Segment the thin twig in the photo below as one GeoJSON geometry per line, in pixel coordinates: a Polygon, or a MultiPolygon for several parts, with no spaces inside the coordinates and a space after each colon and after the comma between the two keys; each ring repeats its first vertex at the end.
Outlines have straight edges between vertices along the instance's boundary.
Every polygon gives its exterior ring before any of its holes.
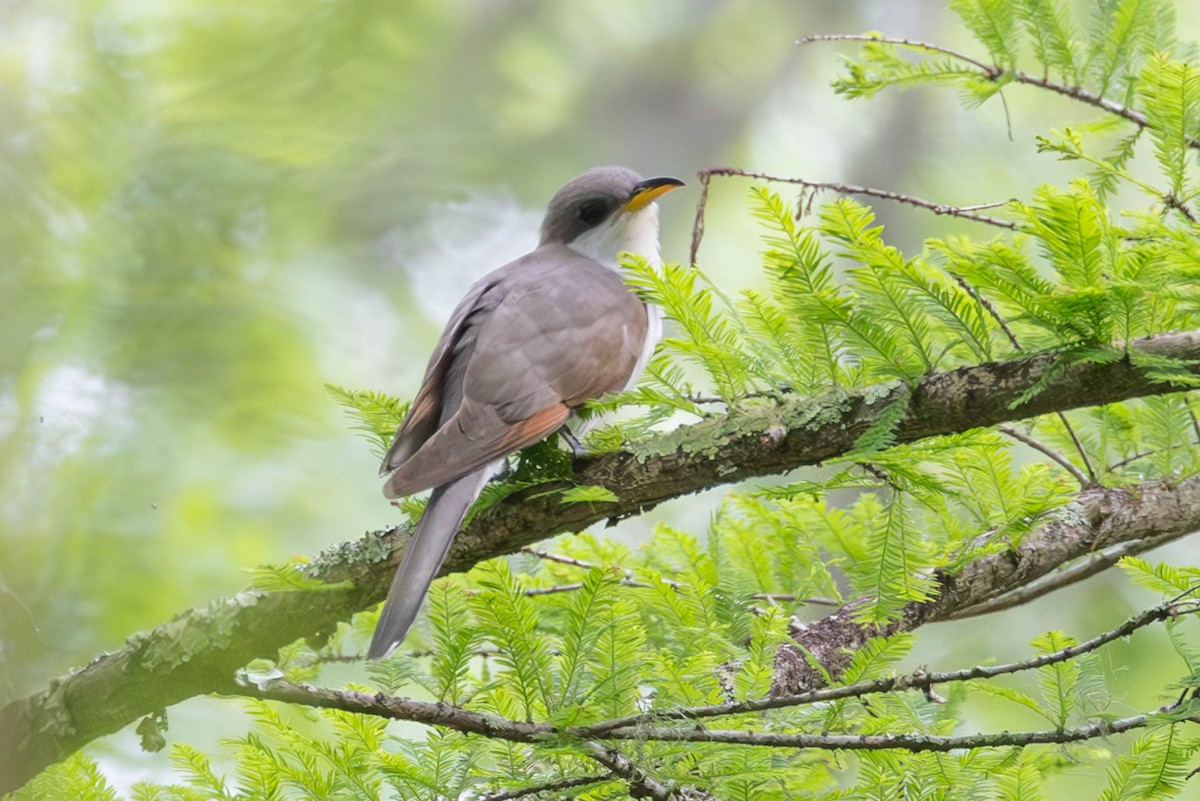
{"type": "Polygon", "coordinates": [[[1004,73],[1003,69],[977,60],[961,52],[923,41],[863,34],[817,34],[804,37],[796,41],[797,46],[817,42],[856,41],[875,42],[900,45],[905,47],[943,54],[972,65],[984,72],[989,78],[994,79],[1004,73]]]}
{"type": "MultiPolygon", "coordinates": [[[[736,398],[734,402],[743,400],[764,398],[773,399],[779,399],[781,395],[789,394],[793,391],[785,387],[769,390],[749,392],[736,398]]],[[[730,400],[716,396],[693,393],[682,396],[686,400],[696,405],[713,404],[730,405],[730,400]]]]}
{"type": "MultiPolygon", "coordinates": [[[[265,686],[232,684],[225,690],[229,694],[418,722],[509,741],[527,743],[544,742],[555,736],[582,737],[590,756],[632,784],[654,795],[643,796],[662,799],[689,797],[684,791],[672,797],[674,791],[649,777],[616,751],[590,740],[689,742],[713,742],[754,746],[840,750],[901,750],[915,752],[1069,743],[1103,737],[1147,726],[1157,715],[1177,710],[1181,701],[1154,711],[1113,721],[1101,721],[1074,728],[1045,731],[986,733],[957,736],[939,736],[918,734],[838,735],[706,729],[698,726],[670,727],[635,725],[596,733],[593,727],[559,729],[547,723],[523,722],[451,706],[356,691],[314,687],[277,681],[265,686]]],[[[987,671],[985,667],[965,672],[987,671]]],[[[1195,722],[1200,718],[1183,718],[1195,722]]]]}
{"type": "MultiPolygon", "coordinates": [[[[543,560],[575,567],[585,570],[593,570],[601,566],[590,562],[528,546],[520,549],[520,552],[531,555],[543,560]]],[[[637,581],[632,578],[632,571],[618,566],[611,566],[610,569],[621,572],[624,577],[622,585],[646,588],[653,588],[651,584],[637,581]]],[[[662,583],[676,590],[684,589],[683,583],[665,578],[661,579],[662,583]]],[[[560,585],[578,589],[582,586],[560,585]]],[[[550,594],[538,590],[535,594],[550,594]]]]}
{"type": "MultiPolygon", "coordinates": [[[[583,589],[584,585],[581,581],[544,587],[528,588],[522,592],[526,597],[536,597],[577,591],[583,589]]],[[[623,586],[646,589],[652,588],[651,584],[627,578],[622,578],[619,583],[623,586]]]]}
{"type": "Polygon", "coordinates": [[[1076,450],[1084,465],[1087,476],[1091,484],[1098,484],[1098,479],[1097,474],[1085,449],[1074,428],[1069,421],[1064,412],[1059,411],[1055,413],[1072,441],[1076,450]]]}
{"type": "Polygon", "coordinates": [[[1190,222],[1194,224],[1197,222],[1197,218],[1191,209],[1177,198],[1173,193],[1168,193],[1161,196],[1166,207],[1178,211],[1190,222]]]}
{"type": "Polygon", "coordinates": [[[947,269],[947,274],[982,306],[1000,327],[1016,351],[1022,350],[1018,339],[1003,317],[988,298],[978,291],[976,287],[961,276],[947,269]]]}
{"type": "Polygon", "coordinates": [[[592,724],[578,731],[581,736],[598,737],[611,730],[638,728],[650,723],[667,719],[691,720],[764,711],[883,693],[904,689],[926,689],[939,684],[984,679],[1030,670],[1076,658],[1159,621],[1200,611],[1196,604],[1180,605],[1182,596],[1129,619],[1119,626],[1075,645],[1025,660],[1000,665],[978,666],[945,672],[919,671],[908,675],[887,677],[836,687],[822,688],[801,693],[706,706],[656,711],[592,724]]]}
{"type": "Polygon", "coordinates": [[[860,195],[889,200],[931,211],[936,214],[957,217],[1016,231],[1020,227],[1015,223],[986,215],[978,214],[977,210],[998,207],[1013,201],[1011,200],[965,206],[955,206],[937,203],[906,194],[857,185],[835,182],[814,182],[803,179],[778,176],[732,168],[710,168],[697,173],[701,189],[694,220],[690,257],[692,265],[697,263],[699,248],[705,231],[705,215],[711,178],[715,176],[732,177],[742,177],[758,180],[798,185],[807,190],[817,191],[826,190],[845,195],[860,195]]]}
{"type": "Polygon", "coordinates": [[[554,553],[530,546],[520,548],[520,552],[531,555],[543,560],[576,567],[587,570],[595,569],[598,565],[564,555],[554,553]]]}
{"type": "MultiPolygon", "coordinates": [[[[1066,430],[1086,468],[1086,475],[1080,473],[1073,463],[1040,447],[1040,443],[1036,444],[1031,439],[1025,442],[1045,453],[1067,469],[1081,484],[1083,488],[1100,483],[1093,466],[1074,429],[1064,413],[1060,411],[1055,413],[1066,430]]],[[[960,276],[950,273],[954,280],[981,303],[985,309],[1000,326],[1016,351],[1023,351],[1021,343],[994,305],[971,284],[960,276]]],[[[1016,431],[1010,427],[1008,431],[1016,431]]]]}
{"type": "Polygon", "coordinates": [[[631,798],[649,798],[655,801],[683,801],[688,798],[697,801],[717,801],[716,797],[704,791],[694,788],[671,788],[651,777],[631,761],[615,747],[606,746],[595,742],[585,742],[584,746],[589,756],[614,774],[624,779],[629,786],[631,798]]]}
{"type": "MultiPolygon", "coordinates": [[[[1146,117],[1141,113],[1079,86],[1070,86],[1052,81],[1045,77],[1034,76],[1022,71],[1009,72],[1003,69],[996,77],[1006,74],[1011,74],[1015,82],[1040,88],[1068,97],[1124,118],[1143,128],[1152,127],[1146,117]]],[[[1191,146],[1198,146],[1194,141],[1191,146]]]]}
{"type": "Polygon", "coordinates": [[[1047,456],[1062,467],[1076,479],[1081,489],[1085,489],[1095,484],[1094,480],[1090,478],[1067,458],[1056,450],[1036,439],[1008,425],[999,425],[998,430],[1008,436],[1031,447],[1047,456]]]}
{"type": "MultiPolygon", "coordinates": [[[[1111,473],[1119,469],[1160,452],[1159,450],[1148,450],[1146,451],[1138,452],[1131,456],[1123,459],[1110,465],[1106,468],[1106,472],[1111,473]]],[[[1191,446],[1184,444],[1176,444],[1168,447],[1168,449],[1186,448],[1191,446]]]]}
{"type": "Polygon", "coordinates": [[[771,602],[786,602],[799,603],[807,605],[831,607],[840,607],[843,603],[836,598],[816,596],[800,596],[790,593],[755,593],[747,597],[750,599],[771,602]]]}
{"type": "MultiPolygon", "coordinates": [[[[1159,715],[1173,711],[1173,704],[1151,712],[1111,721],[1098,721],[1080,727],[1038,731],[987,733],[952,736],[914,734],[838,735],[656,727],[615,731],[605,735],[607,739],[647,741],[719,743],[763,747],[832,750],[901,750],[911,752],[947,752],[956,750],[1071,743],[1106,737],[1147,726],[1159,715]]],[[[1191,722],[1199,722],[1200,718],[1184,718],[1191,722]]]]}
{"type": "Polygon", "coordinates": [[[1197,438],[1196,442],[1200,445],[1200,419],[1198,419],[1193,408],[1192,407],[1189,399],[1186,403],[1190,420],[1192,424],[1193,431],[1197,438]]]}
{"type": "Polygon", "coordinates": [[[537,794],[575,788],[612,780],[616,775],[610,772],[602,775],[568,778],[514,790],[492,793],[486,793],[480,796],[480,801],[509,801],[537,794]]]}
{"type": "MultiPolygon", "coordinates": [[[[842,603],[838,599],[816,596],[800,596],[790,593],[768,593],[762,592],[744,596],[746,599],[773,602],[792,602],[810,605],[836,607],[842,603]]],[[[594,569],[599,566],[593,563],[531,547],[524,547],[519,550],[544,560],[589,570],[594,569]]],[[[533,597],[580,590],[584,585],[579,582],[524,590],[524,595],[533,597]]],[[[631,570],[614,565],[611,569],[622,573],[624,577],[620,582],[623,586],[647,589],[652,589],[655,585],[633,579],[631,570]]],[[[677,591],[686,588],[684,583],[663,577],[660,579],[663,584],[677,591]]]]}
{"type": "Polygon", "coordinates": [[[705,178],[716,176],[749,178],[755,180],[798,185],[813,191],[831,191],[844,195],[859,195],[888,200],[930,211],[938,215],[953,216],[1011,230],[1018,229],[1018,223],[976,213],[977,209],[995,208],[1014,201],[1008,200],[969,206],[958,206],[935,202],[903,193],[841,182],[815,182],[800,178],[779,176],[763,173],[747,171],[736,168],[709,168],[698,173],[705,178]]]}
{"type": "Polygon", "coordinates": [[[704,234],[704,228],[705,212],[708,198],[711,175],[703,171],[698,174],[700,185],[700,194],[694,219],[693,232],[690,251],[690,261],[691,265],[696,265],[699,247],[704,234]]]}
{"type": "MultiPolygon", "coordinates": [[[[805,37],[797,41],[798,46],[815,42],[858,41],[883,43],[943,54],[980,69],[987,80],[997,81],[1008,75],[1014,82],[1044,89],[1065,96],[1124,118],[1141,128],[1152,128],[1149,119],[1143,114],[1080,86],[1071,86],[1053,81],[1046,76],[1037,76],[1018,70],[1011,70],[981,62],[963,53],[929,43],[901,38],[856,34],[825,34],[805,37]]],[[[1193,138],[1188,143],[1189,147],[1200,148],[1200,138],[1193,138]]]]}

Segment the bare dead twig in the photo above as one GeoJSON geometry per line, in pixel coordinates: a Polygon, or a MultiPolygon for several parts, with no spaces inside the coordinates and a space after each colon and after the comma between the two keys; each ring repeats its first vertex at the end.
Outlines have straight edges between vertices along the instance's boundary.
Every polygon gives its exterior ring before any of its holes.
{"type": "Polygon", "coordinates": [[[1087,475],[1062,454],[1048,445],[1008,425],[999,425],[998,430],[1013,439],[1023,443],[1042,453],[1058,464],[1074,477],[1082,490],[1097,483],[1087,475]]]}
{"type": "Polygon", "coordinates": [[[979,214],[979,210],[999,207],[1008,204],[1010,200],[964,206],[957,206],[926,200],[912,195],[853,184],[834,182],[816,182],[798,178],[778,176],[726,167],[705,169],[697,173],[701,186],[701,194],[695,215],[690,258],[694,265],[697,261],[699,248],[704,232],[704,218],[711,179],[715,177],[740,177],[771,182],[798,185],[811,192],[831,191],[844,195],[855,195],[879,198],[930,211],[936,214],[956,217],[1012,230],[1020,228],[1016,223],[987,215],[979,214]]]}
{"type": "Polygon", "coordinates": [[[699,248],[704,232],[705,213],[708,197],[711,176],[702,171],[698,174],[701,190],[694,219],[692,240],[690,250],[690,263],[694,266],[697,262],[697,257],[699,248]]]}
{"type": "Polygon", "coordinates": [[[1075,448],[1084,466],[1088,480],[1091,484],[1095,484],[1099,483],[1097,474],[1085,449],[1074,428],[1069,421],[1064,412],[1058,411],[1056,415],[1072,441],[1075,448]]]}

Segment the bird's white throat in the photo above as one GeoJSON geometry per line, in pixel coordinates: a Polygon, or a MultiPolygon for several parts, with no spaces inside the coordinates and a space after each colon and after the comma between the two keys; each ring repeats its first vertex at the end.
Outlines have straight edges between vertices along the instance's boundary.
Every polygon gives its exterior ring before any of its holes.
{"type": "MultiPolygon", "coordinates": [[[[619,254],[627,252],[639,255],[656,267],[661,263],[659,237],[658,204],[652,203],[637,212],[616,214],[606,223],[583,234],[569,244],[571,249],[619,273],[619,254]]],[[[631,389],[636,385],[662,336],[663,322],[663,311],[654,304],[647,304],[647,329],[642,349],[625,389],[631,389]]]]}
{"type": "Polygon", "coordinates": [[[656,265],[660,263],[658,207],[653,203],[635,212],[617,212],[601,225],[579,236],[568,245],[572,250],[614,270],[619,270],[618,255],[626,251],[639,255],[656,265]]]}

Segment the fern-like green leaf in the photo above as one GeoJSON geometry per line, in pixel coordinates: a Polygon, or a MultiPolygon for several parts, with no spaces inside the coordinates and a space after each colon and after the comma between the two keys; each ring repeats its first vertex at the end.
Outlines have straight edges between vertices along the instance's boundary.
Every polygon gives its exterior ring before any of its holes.
{"type": "Polygon", "coordinates": [[[1035,56],[1047,73],[1053,72],[1068,86],[1078,85],[1079,80],[1077,64],[1078,54],[1076,35],[1067,4],[1060,0],[1019,0],[1019,10],[1022,23],[1032,42],[1035,56]]]}
{"type": "Polygon", "coordinates": [[[409,404],[385,393],[369,390],[350,390],[326,383],[326,389],[356,422],[353,428],[363,433],[364,437],[371,443],[372,450],[381,460],[408,411],[409,404]]]}
{"type": "Polygon", "coordinates": [[[997,791],[997,801],[1042,801],[1044,797],[1042,773],[1034,759],[1021,758],[1013,764],[993,774],[997,791]]]}
{"type": "Polygon", "coordinates": [[[848,564],[847,571],[859,591],[869,595],[869,601],[854,610],[857,617],[865,623],[886,623],[895,619],[909,602],[925,602],[935,596],[936,588],[929,571],[932,566],[929,545],[912,526],[907,501],[903,493],[896,493],[882,508],[872,496],[864,496],[855,506],[855,515],[872,521],[865,536],[866,559],[861,562],[848,564]]]}
{"type": "Polygon", "coordinates": [[[1190,770],[1189,759],[1196,749],[1196,742],[1182,734],[1181,724],[1172,724],[1160,728],[1138,739],[1127,756],[1120,757],[1110,768],[1108,785],[1099,797],[1099,801],[1128,801],[1144,799],[1154,801],[1170,797],[1178,793],[1190,770]]]}
{"type": "Polygon", "coordinates": [[[1200,140],[1200,66],[1171,59],[1160,53],[1148,58],[1138,87],[1149,124],[1148,132],[1154,144],[1155,154],[1163,174],[1170,183],[1170,196],[1173,202],[1187,204],[1197,195],[1194,183],[1188,180],[1189,166],[1194,162],[1193,143],[1200,140]]]}
{"type": "Polygon", "coordinates": [[[1200,584],[1200,568],[1175,566],[1161,562],[1153,564],[1134,556],[1125,556],[1117,563],[1130,579],[1140,586],[1168,597],[1174,597],[1200,584]]]}
{"type": "Polygon", "coordinates": [[[459,706],[474,688],[471,673],[471,662],[478,647],[479,633],[470,618],[470,605],[459,577],[452,576],[443,581],[435,582],[429,593],[427,605],[432,641],[435,647],[429,673],[436,684],[436,699],[459,706]]]}
{"type": "Polygon", "coordinates": [[[602,568],[594,568],[585,575],[579,590],[571,594],[566,605],[565,623],[558,656],[560,683],[556,709],[571,710],[570,721],[576,720],[578,715],[587,713],[579,706],[586,696],[585,687],[590,683],[596,648],[606,625],[612,625],[611,607],[617,597],[616,590],[620,585],[621,576],[613,571],[602,568]]]}
{"type": "MultiPolygon", "coordinates": [[[[1038,679],[1043,699],[1052,713],[1051,721],[1060,729],[1065,727],[1075,706],[1075,688],[1079,675],[1079,666],[1073,659],[1042,666],[1038,670],[1038,679]]],[[[1056,652],[1077,644],[1077,640],[1061,632],[1049,631],[1035,638],[1031,644],[1042,655],[1056,652]]]]}
{"type": "Polygon", "coordinates": [[[1174,19],[1172,8],[1163,0],[1100,0],[1092,4],[1092,17],[1088,30],[1089,46],[1084,71],[1099,95],[1109,95],[1115,88],[1118,98],[1123,99],[1129,93],[1131,78],[1139,72],[1142,60],[1147,55],[1159,51],[1170,52],[1172,48],[1174,19]]]}
{"type": "Polygon", "coordinates": [[[854,651],[850,663],[843,672],[840,682],[848,685],[885,677],[892,674],[896,665],[909,654],[915,641],[911,633],[899,633],[888,637],[874,637],[854,651]]]}
{"type": "Polygon", "coordinates": [[[533,603],[524,593],[521,585],[503,560],[494,560],[481,564],[473,573],[484,590],[472,599],[472,608],[478,624],[501,652],[494,659],[511,673],[511,685],[520,708],[520,716],[524,719],[538,719],[554,706],[553,687],[556,673],[548,642],[539,631],[537,611],[533,603]]]}
{"type": "Polygon", "coordinates": [[[1021,44],[1021,31],[1017,23],[1017,4],[1007,0],[949,0],[948,7],[960,16],[967,28],[986,46],[995,62],[1000,66],[1011,67],[1015,65],[1017,52],[1021,44]]]}

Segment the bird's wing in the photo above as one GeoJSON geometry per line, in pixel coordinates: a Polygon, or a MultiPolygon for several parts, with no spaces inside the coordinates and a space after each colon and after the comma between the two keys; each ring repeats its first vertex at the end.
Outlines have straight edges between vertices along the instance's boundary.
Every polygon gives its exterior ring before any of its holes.
{"type": "Polygon", "coordinates": [[[444,395],[447,375],[455,359],[455,355],[472,349],[480,321],[500,303],[501,295],[497,290],[496,270],[475,282],[455,309],[430,359],[420,387],[382,462],[379,475],[387,475],[411,457],[433,434],[444,419],[443,411],[446,407],[444,395]]]}
{"type": "Polygon", "coordinates": [[[446,348],[445,365],[438,369],[439,388],[428,392],[441,403],[440,423],[395,468],[384,489],[388,497],[399,497],[450,481],[502,456],[540,440],[561,426],[571,410],[590,398],[623,388],[630,378],[647,333],[646,309],[614,272],[561,246],[546,246],[492,274],[497,277],[491,289],[478,296],[496,305],[463,315],[454,345],[446,348]]]}

